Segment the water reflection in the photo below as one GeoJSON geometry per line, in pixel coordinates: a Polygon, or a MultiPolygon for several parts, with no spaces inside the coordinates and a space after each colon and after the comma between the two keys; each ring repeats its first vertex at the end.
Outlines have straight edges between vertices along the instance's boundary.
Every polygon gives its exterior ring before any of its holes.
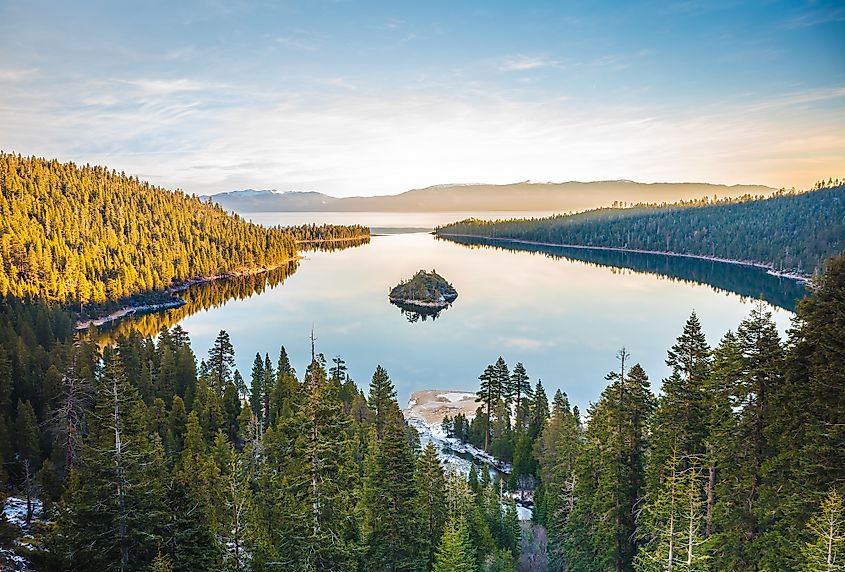
{"type": "Polygon", "coordinates": [[[437,237],[437,239],[460,244],[470,248],[485,248],[509,251],[521,251],[569,261],[576,261],[595,266],[610,268],[617,272],[633,271],[638,273],[653,274],[674,281],[708,285],[718,292],[728,292],[738,294],[743,300],[761,298],[774,305],[794,312],[798,301],[808,293],[805,285],[797,281],[770,275],[764,269],[694,258],[630,252],[538,245],[471,237],[437,237]]]}
{"type": "Polygon", "coordinates": [[[291,261],[288,263],[263,273],[222,279],[193,286],[180,293],[180,297],[185,300],[186,304],[169,310],[138,315],[112,323],[98,329],[99,341],[104,342],[113,341],[135,329],[143,336],[154,336],[164,327],[170,328],[194,313],[222,306],[229,300],[243,300],[262,293],[267,289],[271,289],[282,283],[295,272],[298,266],[298,261],[291,261]]]}
{"type": "Polygon", "coordinates": [[[307,241],[298,243],[298,249],[301,251],[315,251],[330,252],[363,246],[370,243],[370,237],[362,237],[355,239],[345,239],[328,241],[312,242],[307,241]]]}
{"type": "Polygon", "coordinates": [[[401,302],[390,300],[390,303],[399,308],[401,312],[409,322],[414,323],[421,321],[424,322],[429,319],[432,321],[436,320],[444,310],[448,309],[451,305],[441,308],[428,307],[418,306],[401,302]]]}

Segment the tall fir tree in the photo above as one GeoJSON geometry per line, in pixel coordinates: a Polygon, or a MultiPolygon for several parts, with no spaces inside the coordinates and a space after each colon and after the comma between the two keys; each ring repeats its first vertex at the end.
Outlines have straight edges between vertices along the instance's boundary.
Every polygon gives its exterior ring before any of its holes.
{"type": "Polygon", "coordinates": [[[482,404],[482,408],[484,415],[484,440],[483,438],[485,452],[489,449],[491,430],[491,417],[492,411],[496,403],[500,399],[499,388],[496,379],[496,373],[493,365],[488,365],[479,377],[480,383],[479,391],[477,393],[477,400],[482,404]]]}
{"type": "Polygon", "coordinates": [[[235,353],[229,335],[225,330],[221,330],[215,340],[213,345],[209,351],[208,361],[207,363],[211,377],[211,386],[218,395],[221,395],[226,384],[232,380],[233,371],[235,363],[234,358],[235,353]]]}
{"type": "Polygon", "coordinates": [[[376,431],[379,438],[383,437],[384,428],[391,410],[391,403],[396,399],[396,391],[392,382],[387,372],[383,367],[378,365],[374,373],[369,388],[368,405],[373,412],[375,417],[375,421],[376,431]]]}
{"type": "Polygon", "coordinates": [[[420,520],[421,553],[425,559],[425,570],[430,569],[433,564],[438,540],[442,535],[447,515],[446,496],[446,483],[443,470],[434,445],[430,440],[417,460],[416,482],[418,490],[418,497],[420,520]]]}
{"type": "Polygon", "coordinates": [[[382,438],[371,444],[372,449],[368,456],[365,469],[364,496],[366,556],[367,569],[389,572],[420,570],[428,558],[428,553],[422,553],[420,543],[420,523],[416,509],[418,502],[414,457],[406,437],[404,420],[396,402],[391,399],[387,406],[385,423],[382,438]]]}
{"type": "Polygon", "coordinates": [[[470,542],[466,522],[462,519],[453,518],[448,521],[438,546],[433,567],[433,572],[472,572],[477,568],[470,542]]]}
{"type": "Polygon", "coordinates": [[[90,435],[70,476],[67,493],[60,514],[56,533],[50,542],[52,555],[60,568],[97,572],[145,570],[156,554],[167,524],[164,486],[166,471],[162,448],[157,436],[149,436],[146,409],[136,390],[127,383],[118,356],[113,352],[107,352],[104,357],[106,365],[99,387],[97,404],[91,420],[90,435]]]}

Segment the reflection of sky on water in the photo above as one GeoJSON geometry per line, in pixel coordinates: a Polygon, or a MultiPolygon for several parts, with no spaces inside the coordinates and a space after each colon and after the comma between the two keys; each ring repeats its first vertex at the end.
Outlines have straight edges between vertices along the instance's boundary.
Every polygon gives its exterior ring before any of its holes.
{"type": "MultiPolygon", "coordinates": [[[[239,369],[247,378],[256,351],[269,352],[275,362],[280,344],[285,345],[298,372],[304,371],[310,352],[308,337],[313,324],[319,350],[329,358],[340,353],[348,362],[350,374],[365,387],[378,363],[386,367],[397,387],[400,403],[405,403],[412,391],[430,388],[474,390],[483,367],[502,355],[511,367],[522,360],[533,382],[541,377],[550,397],[560,387],[582,408],[598,397],[605,384],[604,375],[616,366],[614,354],[624,344],[635,362],[641,362],[656,386],[667,373],[664,358],[693,308],[698,314],[712,345],[729,329],[735,329],[751,308],[752,301],[702,285],[668,280],[660,277],[514,251],[469,248],[422,233],[375,237],[369,245],[336,252],[308,252],[296,272],[281,285],[244,300],[230,300],[225,305],[187,317],[181,324],[189,333],[198,356],[203,358],[220,328],[230,332],[239,369]],[[435,269],[456,287],[460,298],[434,321],[411,323],[387,299],[389,288],[421,269],[435,269]]],[[[780,330],[784,333],[792,313],[771,307],[780,330]]]]}

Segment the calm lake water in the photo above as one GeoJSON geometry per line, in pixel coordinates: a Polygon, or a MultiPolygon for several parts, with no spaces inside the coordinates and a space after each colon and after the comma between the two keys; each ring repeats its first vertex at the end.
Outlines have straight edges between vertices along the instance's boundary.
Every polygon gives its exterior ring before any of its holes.
{"type": "MultiPolygon", "coordinates": [[[[616,367],[615,353],[622,345],[646,370],[656,391],[668,371],[663,359],[692,311],[697,311],[710,343],[715,345],[728,329],[735,329],[762,293],[782,334],[789,325],[795,298],[803,294],[803,286],[770,276],[759,270],[671,257],[546,248],[515,248],[452,242],[424,233],[400,232],[373,237],[368,244],[342,250],[307,252],[302,260],[268,278],[211,287],[187,293],[188,305],[164,314],[135,318],[119,327],[138,327],[154,333],[161,324],[179,322],[188,331],[199,359],[205,356],[220,328],[228,331],[235,347],[238,367],[247,380],[255,352],[269,353],[274,362],[283,343],[299,373],[305,370],[310,354],[309,336],[313,326],[318,350],[330,358],[340,354],[347,362],[351,376],[365,387],[378,363],[387,368],[403,405],[413,391],[424,389],[476,390],[482,369],[502,355],[510,366],[523,361],[533,382],[541,378],[550,398],[558,387],[567,392],[573,402],[583,408],[597,399],[606,384],[605,374],[616,367]],[[388,289],[421,269],[435,269],[454,285],[460,297],[436,318],[413,322],[387,299],[388,289]]],[[[379,227],[364,213],[263,213],[248,216],[263,224],[292,224],[306,222],[364,223],[379,227]]],[[[384,228],[401,229],[427,227],[465,217],[468,213],[436,213],[416,215],[373,213],[384,228]]]]}

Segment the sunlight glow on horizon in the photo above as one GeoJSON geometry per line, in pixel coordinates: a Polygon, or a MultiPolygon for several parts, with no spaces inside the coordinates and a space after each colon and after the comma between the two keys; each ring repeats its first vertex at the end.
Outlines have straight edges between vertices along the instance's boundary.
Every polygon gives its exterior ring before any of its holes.
{"type": "Polygon", "coordinates": [[[557,3],[436,5],[436,10],[366,3],[315,3],[306,7],[243,4],[221,7],[197,1],[171,9],[165,3],[127,9],[104,5],[70,6],[49,2],[0,6],[0,145],[5,151],[104,165],[166,187],[203,195],[243,188],[317,191],[336,196],[391,194],[444,183],[510,183],[528,180],[553,182],[627,179],[642,182],[701,182],[807,188],[817,180],[843,176],[845,152],[845,23],[834,3],[738,6],[695,2],[669,7],[604,5],[561,8],[557,3]]]}

